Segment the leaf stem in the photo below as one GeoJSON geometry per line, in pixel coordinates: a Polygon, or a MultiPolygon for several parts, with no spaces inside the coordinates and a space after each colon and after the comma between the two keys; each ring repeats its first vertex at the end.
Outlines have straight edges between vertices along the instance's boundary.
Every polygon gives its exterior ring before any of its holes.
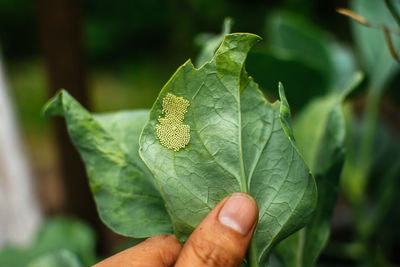
{"type": "Polygon", "coordinates": [[[301,267],[303,266],[303,262],[304,246],[305,240],[306,230],[307,229],[303,228],[299,231],[298,248],[296,258],[296,267],[301,267]]]}
{"type": "Polygon", "coordinates": [[[253,238],[250,243],[250,245],[247,253],[248,261],[250,267],[259,267],[257,256],[256,246],[253,238]]]}

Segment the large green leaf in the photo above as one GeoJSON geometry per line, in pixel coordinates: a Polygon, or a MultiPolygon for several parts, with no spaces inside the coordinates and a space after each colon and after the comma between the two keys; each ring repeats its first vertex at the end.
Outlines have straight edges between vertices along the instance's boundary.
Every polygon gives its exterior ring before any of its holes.
{"type": "Polygon", "coordinates": [[[76,255],[68,250],[63,249],[58,251],[54,252],[47,253],[37,258],[31,262],[29,263],[27,267],[83,267],[83,266],[79,260],[76,255]]]}
{"type": "Polygon", "coordinates": [[[344,153],[346,126],[342,105],[348,93],[360,84],[363,76],[358,72],[343,86],[341,93],[333,92],[327,95],[313,100],[307,106],[297,117],[294,124],[294,132],[297,142],[317,181],[318,191],[320,197],[314,214],[311,220],[304,229],[289,238],[278,245],[277,252],[283,260],[287,266],[313,266],[328,241],[330,230],[330,223],[338,192],[340,176],[344,161],[344,153]]]}
{"type": "Polygon", "coordinates": [[[77,102],[66,91],[61,91],[56,97],[49,102],[45,110],[45,114],[61,115],[65,117],[69,133],[85,164],[90,184],[100,216],[106,225],[118,233],[128,236],[140,238],[160,234],[168,234],[172,232],[171,224],[162,199],[155,185],[151,174],[140,159],[138,153],[138,143],[140,131],[148,117],[148,111],[144,110],[96,115],[92,115],[77,102]]]}
{"type": "Polygon", "coordinates": [[[26,267],[32,260],[38,259],[47,254],[51,254],[61,250],[67,250],[74,255],[81,262],[86,266],[90,266],[96,262],[95,253],[95,239],[94,234],[90,228],[81,222],[75,220],[63,218],[54,218],[44,223],[34,241],[29,247],[7,247],[0,251],[0,266],[26,267]]]}
{"type": "MultiPolygon", "coordinates": [[[[185,240],[188,236],[213,207],[227,194],[239,191],[248,192],[255,198],[259,206],[259,222],[253,240],[258,261],[264,263],[272,247],[278,242],[306,224],[312,213],[316,202],[316,189],[314,181],[296,146],[291,129],[289,107],[281,85],[280,90],[281,102],[269,103],[262,95],[253,79],[247,76],[244,65],[248,51],[260,38],[254,34],[228,34],[211,61],[196,69],[190,61],[181,66],[164,87],[151,110],[149,120],[142,132],[140,142],[140,155],[153,174],[165,200],[172,222],[175,233],[180,240],[185,240]],[[190,127],[190,142],[186,147],[177,151],[163,146],[158,138],[156,131],[164,119],[163,110],[163,101],[172,95],[183,98],[190,103],[182,123],[190,127]]],[[[175,142],[172,137],[162,142],[175,142]]]]}

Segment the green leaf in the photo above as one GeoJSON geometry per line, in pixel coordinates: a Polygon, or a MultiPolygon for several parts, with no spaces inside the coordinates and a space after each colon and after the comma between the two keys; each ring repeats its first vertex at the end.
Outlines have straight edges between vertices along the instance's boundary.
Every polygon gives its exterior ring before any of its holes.
{"type": "Polygon", "coordinates": [[[45,254],[32,261],[32,262],[28,264],[28,267],[83,267],[78,258],[71,252],[67,250],[61,250],[54,252],[45,254]]]}
{"type": "Polygon", "coordinates": [[[85,266],[90,266],[96,262],[95,253],[95,239],[93,231],[87,226],[79,221],[63,218],[54,218],[44,223],[34,241],[29,247],[7,247],[0,251],[0,266],[26,267],[29,262],[45,254],[50,253],[50,254],[60,250],[67,250],[74,254],[85,266]]]}
{"type": "Polygon", "coordinates": [[[266,24],[266,35],[271,45],[287,51],[301,58],[306,62],[317,69],[321,70],[327,80],[331,79],[331,74],[333,70],[333,64],[328,44],[333,40],[331,36],[297,13],[283,10],[278,10],[273,12],[268,16],[266,24]]]}
{"type": "Polygon", "coordinates": [[[66,120],[68,131],[75,146],[78,150],[85,164],[89,179],[90,186],[95,199],[100,216],[106,225],[116,232],[124,235],[138,238],[161,234],[172,234],[171,224],[162,199],[155,185],[151,174],[140,159],[138,153],[138,143],[140,131],[148,117],[148,112],[143,110],[96,115],[92,115],[77,102],[66,91],[61,91],[48,104],[45,109],[45,114],[58,115],[63,115],[66,120]]]}
{"type": "MultiPolygon", "coordinates": [[[[349,143],[353,151],[346,160],[345,169],[343,173],[346,197],[352,204],[355,210],[365,201],[366,191],[369,181],[371,168],[373,163],[374,148],[374,144],[379,114],[379,108],[384,90],[387,85],[398,71],[399,66],[390,54],[382,29],[369,28],[354,22],[352,22],[354,36],[361,59],[365,70],[368,75],[369,81],[367,88],[367,93],[363,115],[363,127],[361,136],[358,139],[356,144],[349,143]]],[[[378,25],[383,24],[390,28],[396,28],[398,27],[389,10],[385,5],[384,1],[376,0],[365,1],[359,0],[352,0],[350,9],[362,16],[369,22],[378,25]]],[[[394,49],[400,50],[400,38],[392,33],[392,38],[394,49]]],[[[363,224],[359,220],[356,224],[363,224]]]]}
{"type": "Polygon", "coordinates": [[[357,69],[353,55],[346,47],[338,43],[329,32],[319,27],[301,14],[283,10],[278,10],[269,14],[266,24],[266,35],[271,45],[279,48],[294,57],[300,58],[306,64],[313,67],[318,70],[324,75],[327,85],[321,90],[332,89],[336,89],[341,86],[350,79],[357,69]]]}
{"type": "Polygon", "coordinates": [[[344,161],[345,129],[345,119],[342,107],[345,98],[353,89],[359,85],[363,77],[362,73],[357,73],[344,85],[341,93],[333,92],[323,97],[317,98],[310,102],[307,106],[298,116],[294,124],[294,132],[297,142],[317,181],[318,191],[320,197],[314,214],[311,220],[304,229],[289,238],[278,245],[277,252],[286,264],[286,266],[313,266],[328,241],[330,230],[330,223],[336,201],[339,185],[340,176],[344,161]]]}
{"type": "Polygon", "coordinates": [[[242,33],[227,35],[211,61],[196,69],[190,61],[181,66],[164,87],[150,112],[150,119],[143,129],[140,140],[140,155],[153,174],[165,199],[175,233],[180,240],[185,240],[198,224],[219,201],[228,194],[241,191],[250,193],[256,200],[259,206],[259,222],[253,240],[258,261],[265,263],[272,247],[281,240],[305,225],[311,215],[316,203],[316,189],[314,180],[297,149],[291,129],[289,108],[281,85],[280,92],[281,102],[269,103],[258,89],[257,85],[243,68],[248,51],[260,38],[255,35],[242,33]],[[183,124],[190,126],[190,142],[185,148],[175,151],[161,145],[156,133],[157,126],[165,119],[163,112],[163,100],[169,94],[186,99],[190,104],[184,116],[183,124]]]}
{"type": "Polygon", "coordinates": [[[339,43],[325,30],[319,27],[301,14],[284,10],[276,10],[267,16],[266,27],[266,37],[268,40],[268,47],[261,49],[256,52],[250,53],[247,64],[247,68],[250,74],[253,75],[263,89],[270,95],[272,86],[277,80],[284,82],[292,108],[297,111],[304,107],[311,98],[323,95],[329,91],[340,91],[343,87],[343,83],[347,82],[356,71],[356,65],[353,55],[349,49],[339,43]]]}
{"type": "MultiPolygon", "coordinates": [[[[352,22],[353,33],[361,61],[366,72],[370,75],[372,86],[377,90],[382,90],[385,86],[399,69],[398,64],[392,57],[390,53],[382,30],[378,29],[370,28],[355,22],[352,22]]],[[[352,0],[350,3],[351,9],[358,14],[362,16],[369,22],[376,24],[383,24],[391,28],[397,29],[398,26],[385,4],[383,0],[352,0]]],[[[392,39],[397,50],[400,48],[400,38],[396,35],[392,35],[392,39]]]]}

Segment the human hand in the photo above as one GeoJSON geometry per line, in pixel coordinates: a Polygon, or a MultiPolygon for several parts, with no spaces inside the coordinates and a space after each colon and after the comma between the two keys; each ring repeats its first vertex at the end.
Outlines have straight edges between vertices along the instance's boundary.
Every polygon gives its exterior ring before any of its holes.
{"type": "Polygon", "coordinates": [[[202,266],[213,267],[228,267],[239,266],[245,255],[256,226],[258,219],[258,208],[255,200],[245,193],[235,193],[222,199],[201,223],[197,227],[193,232],[183,247],[177,239],[172,235],[162,235],[151,237],[138,245],[117,254],[95,265],[94,267],[131,267],[135,266],[146,267],[168,267],[172,266],[179,267],[198,267],[202,266]]]}

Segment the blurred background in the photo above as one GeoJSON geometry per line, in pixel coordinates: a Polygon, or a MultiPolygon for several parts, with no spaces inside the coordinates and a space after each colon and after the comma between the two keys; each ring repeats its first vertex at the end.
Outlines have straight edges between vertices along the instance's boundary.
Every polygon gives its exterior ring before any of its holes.
{"type": "MultiPolygon", "coordinates": [[[[0,252],[0,257],[8,258],[10,264],[3,266],[22,266],[29,261],[21,259],[33,242],[37,242],[39,229],[46,245],[35,245],[37,251],[29,250],[29,260],[52,247],[63,242],[54,240],[75,236],[80,240],[67,245],[73,250],[84,243],[94,256],[85,262],[91,262],[137,242],[114,234],[100,222],[88,185],[85,170],[78,154],[71,144],[62,119],[44,118],[41,111],[46,101],[62,88],[66,88],[75,98],[92,112],[103,112],[127,109],[150,108],[160,90],[175,70],[189,58],[197,59],[204,41],[221,32],[223,22],[226,17],[233,18],[232,32],[252,32],[265,38],[249,56],[247,71],[259,82],[268,98],[276,98],[278,80],[284,83],[295,121],[297,115],[309,101],[326,93],[333,87],[337,87],[342,77],[356,70],[365,72],[365,79],[350,96],[347,106],[349,128],[346,149],[348,157],[342,175],[342,186],[334,212],[331,238],[319,262],[320,266],[367,265],[362,259],[370,248],[370,266],[399,266],[400,236],[400,194],[400,104],[398,65],[390,54],[382,31],[355,24],[348,18],[335,12],[337,7],[352,7],[349,0],[274,0],[268,1],[246,0],[137,0],[133,1],[77,0],[0,0],[0,179],[0,252]],[[290,36],[295,36],[297,29],[307,37],[302,41],[286,42],[280,31],[286,27],[290,36]],[[386,55],[381,61],[375,60],[373,49],[386,55]],[[374,220],[373,226],[364,226],[367,220],[374,220]],[[23,254],[16,246],[25,246],[23,254]],[[371,31],[371,36],[365,36],[364,31],[371,31]],[[20,263],[13,263],[19,257],[20,263]]],[[[385,23],[395,29],[400,29],[382,1],[375,0],[381,4],[383,13],[365,8],[371,14],[362,14],[377,23],[385,23]]],[[[397,35],[392,38],[397,46],[397,35]]]]}

